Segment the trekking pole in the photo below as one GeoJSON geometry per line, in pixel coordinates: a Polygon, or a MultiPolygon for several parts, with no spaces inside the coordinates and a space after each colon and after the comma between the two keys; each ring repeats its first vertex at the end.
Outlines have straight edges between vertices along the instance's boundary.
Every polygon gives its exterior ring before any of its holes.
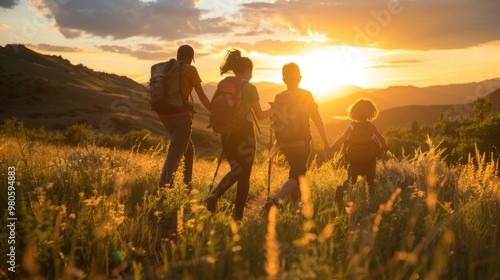
{"type": "Polygon", "coordinates": [[[259,133],[260,134],[262,134],[261,130],[257,121],[257,119],[253,110],[251,109],[250,109],[252,117],[259,133]]]}
{"type": "MultiPolygon", "coordinates": [[[[268,183],[267,187],[268,197],[268,202],[270,199],[270,190],[271,180],[272,162],[272,155],[269,156],[268,169],[268,183]]],[[[272,127],[272,125],[270,125],[270,130],[269,128],[270,134],[270,138],[269,153],[271,152],[272,146],[270,145],[273,145],[272,132],[273,132],[272,127]]]]}
{"type": "Polygon", "coordinates": [[[210,195],[212,189],[218,172],[219,168],[221,164],[222,159],[224,154],[224,150],[223,149],[218,159],[217,168],[216,166],[216,171],[215,171],[213,179],[209,189],[208,195],[210,195]]]}

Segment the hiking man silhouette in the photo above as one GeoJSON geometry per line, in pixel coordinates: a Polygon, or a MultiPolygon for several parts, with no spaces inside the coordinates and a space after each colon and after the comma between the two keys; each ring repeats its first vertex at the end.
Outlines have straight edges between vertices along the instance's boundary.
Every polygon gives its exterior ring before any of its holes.
{"type": "MultiPolygon", "coordinates": [[[[191,189],[194,155],[194,146],[191,137],[192,122],[194,111],[193,106],[188,106],[184,111],[171,114],[159,116],[171,137],[167,156],[164,163],[160,179],[160,188],[170,188],[173,186],[174,174],[177,170],[182,156],[184,156],[184,182],[189,190],[191,189]]],[[[211,107],[210,102],[205,93],[201,85],[202,81],[196,68],[191,64],[194,60],[194,51],[192,47],[188,45],[183,45],[178,48],[177,55],[177,59],[181,65],[180,72],[180,79],[179,84],[181,97],[188,101],[188,104],[193,104],[193,100],[191,94],[193,87],[203,105],[209,112],[211,107]]]]}

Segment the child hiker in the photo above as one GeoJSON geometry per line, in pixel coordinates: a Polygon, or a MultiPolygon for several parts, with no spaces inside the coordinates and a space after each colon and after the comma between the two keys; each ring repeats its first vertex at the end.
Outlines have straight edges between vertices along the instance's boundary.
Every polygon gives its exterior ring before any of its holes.
{"type": "Polygon", "coordinates": [[[310,142],[312,138],[310,130],[309,119],[313,121],[320,135],[324,145],[325,153],[329,148],[329,144],[323,122],[318,110],[318,105],[316,104],[312,95],[309,91],[299,88],[299,84],[302,77],[298,65],[294,63],[290,63],[283,66],[282,71],[282,78],[288,89],[276,95],[273,103],[271,104],[273,113],[272,120],[272,125],[280,150],[284,155],[289,165],[289,175],[288,179],[282,186],[280,190],[270,201],[265,204],[265,212],[269,211],[270,207],[274,205],[278,207],[283,199],[290,194],[294,207],[300,207],[301,196],[300,185],[300,178],[306,175],[308,159],[310,154],[310,142]]]}
{"type": "MultiPolygon", "coordinates": [[[[210,212],[215,212],[217,207],[217,200],[235,183],[237,183],[236,200],[233,212],[233,220],[242,220],[247,197],[249,192],[251,170],[254,160],[256,147],[256,143],[252,118],[252,109],[258,119],[264,119],[269,117],[271,113],[271,109],[262,110],[259,101],[259,95],[255,86],[248,82],[252,79],[253,63],[249,58],[241,56],[240,50],[233,50],[228,52],[220,70],[221,75],[232,72],[242,85],[241,95],[243,115],[242,127],[236,131],[228,133],[221,133],[221,140],[223,151],[230,165],[231,169],[211,192],[205,201],[207,208],[210,212]]],[[[212,126],[216,126],[217,117],[213,117],[216,121],[212,122],[212,126]]],[[[217,92],[212,101],[212,105],[216,98],[217,92]]],[[[212,107],[214,115],[215,108],[214,104],[212,107]]]]}
{"type": "Polygon", "coordinates": [[[349,184],[356,184],[358,176],[364,176],[368,185],[369,195],[372,196],[374,192],[374,183],[376,167],[376,159],[379,149],[385,150],[387,146],[386,140],[372,122],[378,115],[378,111],[374,102],[369,99],[360,98],[353,104],[347,110],[349,117],[352,121],[348,126],[343,134],[335,141],[330,150],[333,151],[339,149],[342,144],[346,143],[346,149],[345,154],[348,164],[347,172],[348,176],[347,180],[342,185],[337,188],[336,193],[335,200],[339,205],[343,205],[343,195],[349,184]]]}

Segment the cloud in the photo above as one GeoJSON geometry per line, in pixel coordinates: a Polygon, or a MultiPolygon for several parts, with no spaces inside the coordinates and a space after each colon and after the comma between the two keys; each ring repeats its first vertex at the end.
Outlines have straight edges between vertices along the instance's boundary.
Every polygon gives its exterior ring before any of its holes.
{"type": "Polygon", "coordinates": [[[36,45],[30,45],[33,47],[39,50],[53,52],[85,52],[85,50],[81,48],[75,47],[59,46],[48,44],[38,44],[36,45]]]}
{"type": "Polygon", "coordinates": [[[88,34],[104,38],[121,39],[137,36],[153,37],[165,40],[174,40],[182,38],[188,38],[202,34],[210,34],[228,32],[229,28],[224,17],[204,18],[206,11],[196,7],[197,0],[162,0],[146,2],[138,0],[108,0],[62,1],[62,4],[57,4],[61,1],[45,0],[30,0],[32,9],[45,16],[54,18],[57,26],[62,34],[69,38],[75,38],[84,34],[88,34]]]}
{"type": "Polygon", "coordinates": [[[10,26],[6,24],[0,24],[0,29],[8,29],[10,26]]]}
{"type": "Polygon", "coordinates": [[[389,61],[375,64],[365,67],[366,68],[387,68],[406,67],[415,64],[423,63],[426,61],[422,60],[417,59],[413,60],[403,60],[389,61]]]}
{"type": "Polygon", "coordinates": [[[268,55],[295,55],[307,52],[315,48],[319,48],[331,45],[331,43],[324,43],[316,41],[306,42],[308,41],[291,40],[287,41],[277,40],[273,40],[269,39],[267,40],[263,40],[257,41],[253,43],[231,42],[226,44],[219,48],[239,48],[244,50],[248,52],[253,51],[268,55]]]}
{"type": "Polygon", "coordinates": [[[150,44],[148,47],[137,48],[125,47],[117,45],[102,45],[98,47],[101,51],[113,53],[125,54],[136,58],[148,60],[164,60],[168,57],[173,57],[176,53],[172,51],[169,52],[163,49],[153,49],[150,44]]]}
{"type": "Polygon", "coordinates": [[[272,3],[257,2],[244,4],[243,12],[245,18],[258,18],[262,20],[272,21],[275,27],[304,35],[314,32],[324,34],[329,38],[336,41],[340,44],[346,44],[360,47],[373,46],[384,49],[397,49],[418,50],[467,48],[500,39],[500,1],[494,0],[441,0],[425,1],[403,0],[399,1],[389,0],[337,0],[333,1],[313,0],[302,0],[290,1],[278,0],[272,3]]]}
{"type": "Polygon", "coordinates": [[[107,52],[123,54],[143,60],[161,61],[176,57],[178,47],[184,44],[189,44],[194,48],[195,52],[195,59],[209,55],[209,53],[205,51],[198,51],[203,48],[203,44],[199,42],[195,41],[185,41],[181,42],[169,42],[161,44],[140,44],[136,46],[132,47],[126,47],[118,45],[101,45],[96,47],[103,51],[107,52]]]}
{"type": "Polygon", "coordinates": [[[11,9],[18,5],[19,4],[19,0],[0,0],[0,8],[11,9]]]}

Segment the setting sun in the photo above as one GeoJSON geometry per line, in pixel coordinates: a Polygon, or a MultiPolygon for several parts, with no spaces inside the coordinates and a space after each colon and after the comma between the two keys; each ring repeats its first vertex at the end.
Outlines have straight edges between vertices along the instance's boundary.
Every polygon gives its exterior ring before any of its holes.
{"type": "Polygon", "coordinates": [[[364,66],[368,64],[369,60],[367,53],[362,49],[347,47],[336,47],[329,49],[319,49],[313,50],[306,54],[296,57],[295,61],[301,69],[302,75],[301,87],[310,91],[319,99],[326,99],[335,94],[335,90],[344,85],[354,85],[362,87],[368,84],[369,75],[364,66]]]}

